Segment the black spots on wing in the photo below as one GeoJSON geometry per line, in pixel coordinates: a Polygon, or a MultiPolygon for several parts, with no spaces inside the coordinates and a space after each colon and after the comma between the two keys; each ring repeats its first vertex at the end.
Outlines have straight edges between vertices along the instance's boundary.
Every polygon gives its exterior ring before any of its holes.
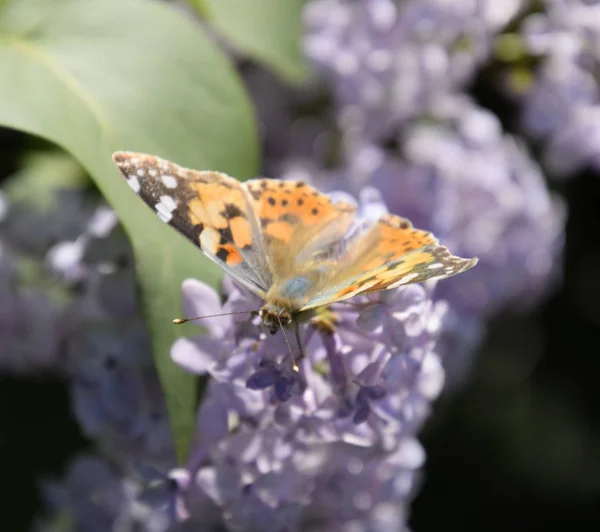
{"type": "Polygon", "coordinates": [[[304,200],[302,198],[298,198],[297,203],[298,206],[302,206],[304,204],[304,200]]]}
{"type": "Polygon", "coordinates": [[[275,199],[273,197],[269,197],[267,200],[269,204],[269,205],[274,206],[276,203],[275,199]]]}
{"type": "Polygon", "coordinates": [[[222,245],[229,242],[233,242],[233,236],[230,227],[228,226],[229,227],[218,229],[220,236],[221,234],[221,239],[220,244],[222,245]]]}
{"type": "Polygon", "coordinates": [[[229,220],[239,216],[245,217],[244,213],[234,204],[230,203],[226,203],[224,210],[220,214],[224,217],[229,220]]]}
{"type": "Polygon", "coordinates": [[[288,201],[287,199],[283,199],[282,201],[281,199],[281,205],[284,207],[288,205],[288,201]]]}
{"type": "Polygon", "coordinates": [[[222,247],[217,251],[216,256],[217,258],[222,261],[226,263],[227,258],[229,255],[229,254],[228,250],[222,247]]]}
{"type": "Polygon", "coordinates": [[[311,211],[312,215],[318,215],[319,211],[317,208],[313,208],[311,211]]]}
{"type": "Polygon", "coordinates": [[[264,228],[271,223],[275,221],[271,218],[270,218],[265,217],[260,219],[260,223],[262,228],[264,228]]]}
{"type": "MultiPolygon", "coordinates": [[[[397,229],[402,229],[404,230],[412,228],[412,225],[409,220],[402,218],[389,214],[383,216],[380,220],[381,223],[390,227],[397,229]]],[[[414,233],[415,231],[411,231],[414,233]]]]}
{"type": "Polygon", "coordinates": [[[302,181],[298,181],[295,186],[297,187],[295,188],[301,188],[307,186],[305,185],[307,184],[302,181]]]}

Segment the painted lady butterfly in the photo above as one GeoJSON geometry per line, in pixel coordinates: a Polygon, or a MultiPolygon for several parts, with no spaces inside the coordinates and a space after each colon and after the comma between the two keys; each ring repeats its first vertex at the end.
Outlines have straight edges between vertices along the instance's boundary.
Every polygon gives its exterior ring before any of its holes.
{"type": "Polygon", "coordinates": [[[265,303],[259,313],[264,324],[273,332],[288,325],[303,312],[363,294],[394,288],[405,284],[449,277],[473,267],[478,258],[466,259],[454,256],[431,233],[413,228],[409,220],[387,213],[364,231],[351,233],[356,207],[344,202],[334,202],[324,194],[301,181],[284,181],[272,179],[254,179],[242,183],[220,172],[191,170],[151,155],[127,152],[115,152],[113,160],[131,187],[157,214],[162,221],[171,225],[196,245],[228,274],[263,299],[265,303]]]}

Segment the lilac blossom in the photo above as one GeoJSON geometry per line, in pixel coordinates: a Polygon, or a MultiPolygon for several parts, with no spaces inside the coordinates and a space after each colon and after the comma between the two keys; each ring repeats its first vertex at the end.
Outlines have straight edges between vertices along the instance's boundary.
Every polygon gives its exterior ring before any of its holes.
{"type": "Polygon", "coordinates": [[[567,175],[586,165],[600,169],[600,93],[597,74],[600,67],[600,3],[583,0],[543,0],[543,11],[528,16],[522,25],[521,36],[525,51],[541,60],[534,73],[531,85],[527,88],[523,97],[523,123],[527,132],[546,141],[545,159],[550,168],[558,175],[567,175]]]}
{"type": "Polygon", "coordinates": [[[543,174],[526,150],[515,138],[504,134],[495,115],[477,106],[466,96],[440,95],[429,107],[425,118],[408,121],[393,150],[364,139],[345,137],[344,164],[328,172],[301,161],[289,164],[285,174],[286,178],[310,180],[324,190],[343,188],[351,192],[362,191],[362,202],[379,215],[387,210],[410,219],[416,226],[429,230],[459,256],[478,256],[478,267],[438,284],[432,296],[437,301],[448,301],[450,306],[439,351],[443,355],[447,370],[456,375],[463,373],[485,330],[485,319],[506,308],[529,309],[546,294],[560,277],[566,214],[562,200],[548,191],[543,174]]]}
{"type": "MultiPolygon", "coordinates": [[[[430,286],[413,285],[329,306],[300,327],[300,338],[306,357],[297,361],[301,372],[293,372],[291,356],[282,333],[268,335],[256,316],[240,314],[204,319],[208,334],[177,340],[172,349],[173,360],[189,371],[212,376],[198,413],[197,441],[188,464],[191,481],[182,497],[192,518],[201,516],[208,497],[222,512],[225,523],[231,530],[298,530],[302,523],[315,521],[313,529],[318,531],[324,522],[330,527],[355,526],[358,522],[367,529],[382,520],[390,530],[405,523],[405,507],[424,455],[414,437],[430,411],[430,405],[443,387],[444,373],[435,347],[448,306],[443,302],[433,303],[429,296],[430,286]],[[329,505],[339,494],[338,480],[349,477],[337,508],[329,505]],[[368,502],[364,497],[365,485],[377,484],[368,502]],[[399,473],[396,480],[386,475],[384,471],[399,473]]],[[[225,280],[226,303],[222,304],[216,291],[191,278],[183,283],[183,304],[186,315],[209,315],[261,308],[259,298],[225,280]]],[[[298,353],[293,335],[288,333],[293,350],[298,353]]]]}
{"type": "MultiPolygon", "coordinates": [[[[62,240],[54,245],[48,250],[46,258],[50,270],[64,279],[68,283],[76,282],[91,274],[90,270],[91,265],[86,263],[86,254],[94,244],[96,239],[105,239],[111,234],[118,221],[115,213],[105,205],[97,207],[85,224],[85,229],[72,240],[62,240]]],[[[96,265],[96,269],[106,273],[114,269],[114,265],[108,263],[109,257],[105,256],[102,262],[96,265]]]]}
{"type": "Polygon", "coordinates": [[[69,337],[67,351],[71,390],[74,412],[85,434],[95,440],[113,459],[125,463],[135,460],[146,461],[155,465],[171,466],[174,462],[173,451],[163,398],[150,355],[150,343],[140,322],[117,326],[101,322],[79,323],[76,332],[69,337]]]}
{"type": "Polygon", "coordinates": [[[170,520],[169,512],[160,506],[146,504],[143,495],[147,492],[146,480],[134,471],[125,472],[110,462],[96,455],[81,455],[74,458],[69,464],[62,480],[45,480],[42,484],[42,492],[47,504],[46,516],[38,518],[34,528],[35,532],[50,532],[54,530],[65,530],[65,524],[69,525],[69,530],[79,530],[89,532],[124,531],[165,532],[168,528],[170,520]]]}
{"type": "Polygon", "coordinates": [[[167,468],[174,464],[174,455],[163,396],[151,355],[150,338],[139,313],[135,292],[135,275],[130,247],[120,226],[116,226],[114,214],[102,207],[95,211],[82,234],[73,241],[58,244],[47,261],[54,266],[55,273],[62,273],[65,281],[72,283],[76,281],[78,289],[62,317],[65,334],[65,364],[70,386],[74,413],[85,434],[94,440],[113,461],[123,464],[136,460],[167,468]],[[81,252],[73,261],[57,259],[69,246],[81,244],[81,252]]]}
{"type": "MultiPolygon", "coordinates": [[[[143,482],[134,479],[130,470],[133,463],[149,464],[167,471],[176,464],[163,396],[151,356],[150,340],[139,313],[135,292],[135,277],[131,247],[112,209],[87,199],[80,189],[61,189],[52,202],[39,206],[34,202],[16,202],[0,197],[0,370],[27,375],[39,370],[55,370],[68,380],[74,413],[83,433],[92,440],[103,457],[75,458],[63,480],[45,484],[49,512],[67,516],[77,530],[141,530],[159,532],[166,530],[172,516],[141,502],[140,496],[147,491],[143,482]],[[23,264],[33,264],[35,275],[24,275],[23,264]],[[41,224],[34,231],[32,224],[41,224]]],[[[43,519],[39,529],[52,529],[52,520],[43,519]]]]}
{"type": "Polygon", "coordinates": [[[9,222],[12,207],[7,199],[0,195],[0,371],[18,374],[32,373],[54,369],[59,363],[60,354],[59,347],[61,338],[59,325],[60,305],[47,291],[37,286],[28,286],[22,280],[22,271],[19,267],[26,263],[26,257],[22,257],[15,251],[10,249],[6,241],[6,227],[9,222]]]}
{"type": "Polygon", "coordinates": [[[304,15],[307,32],[304,41],[304,48],[307,55],[332,82],[343,129],[358,129],[361,135],[371,140],[387,134],[405,120],[421,114],[438,95],[454,91],[464,87],[472,78],[477,68],[490,54],[493,44],[493,38],[520,10],[524,2],[520,0],[512,0],[508,2],[464,0],[453,2],[437,0],[415,0],[399,3],[392,0],[367,0],[360,2],[345,0],[316,0],[307,4],[304,15]]]}
{"type": "Polygon", "coordinates": [[[548,191],[542,172],[521,144],[513,137],[504,134],[495,115],[475,105],[467,98],[449,97],[440,100],[428,115],[434,120],[418,121],[406,129],[400,147],[405,163],[372,146],[380,164],[371,172],[371,181],[381,189],[391,212],[406,213],[417,224],[431,231],[446,245],[462,256],[477,256],[480,260],[476,269],[440,284],[436,295],[470,313],[491,314],[510,304],[527,308],[540,298],[561,272],[560,262],[564,241],[565,206],[559,198],[548,191]]]}

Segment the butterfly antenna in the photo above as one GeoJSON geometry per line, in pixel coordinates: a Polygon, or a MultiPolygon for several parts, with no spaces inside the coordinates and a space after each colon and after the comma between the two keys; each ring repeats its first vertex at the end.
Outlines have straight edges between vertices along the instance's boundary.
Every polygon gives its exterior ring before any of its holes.
{"type": "Polygon", "coordinates": [[[172,320],[172,323],[177,325],[192,321],[208,318],[222,316],[236,315],[240,314],[253,313],[258,313],[258,310],[245,310],[243,311],[231,312],[227,313],[215,314],[211,315],[194,317],[190,318],[177,318],[172,320]]]}
{"type": "Polygon", "coordinates": [[[290,353],[292,361],[292,367],[293,371],[298,372],[299,372],[299,368],[295,360],[292,349],[280,319],[279,315],[277,315],[277,318],[284,337],[290,353]]]}

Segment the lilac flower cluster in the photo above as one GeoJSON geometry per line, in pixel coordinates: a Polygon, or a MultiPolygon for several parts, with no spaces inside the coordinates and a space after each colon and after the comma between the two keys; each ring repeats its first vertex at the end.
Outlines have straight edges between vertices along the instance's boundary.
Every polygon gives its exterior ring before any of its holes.
{"type": "Polygon", "coordinates": [[[138,529],[160,532],[168,527],[168,516],[138,498],[148,485],[132,468],[134,464],[148,463],[167,471],[175,465],[174,453],[162,394],[152,360],[150,343],[137,306],[132,252],[129,243],[112,210],[90,198],[80,188],[62,188],[43,206],[9,199],[0,194],[0,370],[27,376],[40,371],[53,371],[68,381],[74,414],[84,434],[93,441],[100,455],[93,457],[74,457],[62,481],[45,481],[43,491],[50,516],[38,521],[38,530],[51,530],[55,519],[70,521],[74,530],[138,529]]]}
{"type": "Polygon", "coordinates": [[[337,169],[324,171],[313,161],[288,162],[288,174],[304,172],[322,189],[344,189],[356,194],[364,186],[373,185],[381,191],[391,212],[410,218],[415,225],[432,231],[445,244],[461,256],[479,256],[478,268],[440,284],[433,298],[451,302],[441,350],[446,368],[461,376],[482,336],[486,317],[509,305],[519,307],[532,306],[559,276],[564,237],[565,205],[548,191],[540,169],[517,139],[504,134],[497,116],[481,108],[461,92],[476,73],[477,67],[490,56],[495,36],[525,7],[523,2],[417,2],[317,0],[307,5],[305,50],[332,85],[342,134],[342,158],[337,169]]]}
{"type": "Polygon", "coordinates": [[[408,119],[422,115],[439,95],[455,91],[469,83],[478,67],[489,57],[493,44],[493,38],[519,11],[524,3],[522,0],[513,0],[505,2],[464,0],[453,2],[438,0],[415,0],[399,3],[392,0],[366,0],[362,2],[347,0],[315,0],[307,5],[305,16],[307,32],[303,45],[307,55],[332,82],[344,129],[352,128],[360,130],[361,135],[371,140],[386,134],[408,119]]]}
{"type": "Polygon", "coordinates": [[[85,435],[94,440],[105,456],[109,457],[115,467],[127,468],[138,462],[168,469],[174,465],[174,454],[163,397],[151,356],[150,340],[137,306],[132,252],[122,228],[117,225],[114,213],[105,207],[99,207],[92,214],[83,233],[74,240],[57,243],[48,253],[48,263],[68,281],[77,283],[77,289],[63,315],[65,338],[65,366],[70,386],[74,413],[85,435]]]}
{"type": "Polygon", "coordinates": [[[527,132],[544,141],[546,148],[545,155],[546,163],[556,174],[565,176],[587,165],[600,169],[600,91],[598,77],[600,66],[600,3],[587,0],[542,0],[543,11],[529,15],[522,24],[521,37],[526,52],[539,59],[533,78],[523,97],[523,123],[527,132]]]}
{"type": "MultiPolygon", "coordinates": [[[[208,334],[178,340],[172,349],[172,358],[189,371],[212,376],[198,414],[198,439],[188,466],[190,479],[180,495],[191,518],[202,516],[208,500],[221,509],[221,517],[231,530],[298,530],[330,530],[352,525],[361,529],[398,530],[404,523],[406,508],[424,454],[414,436],[429,412],[430,404],[443,387],[444,373],[434,349],[447,305],[432,302],[424,286],[411,286],[393,291],[355,299],[351,303],[332,305],[301,326],[300,337],[306,357],[299,362],[300,373],[292,371],[292,360],[282,333],[270,336],[254,317],[224,316],[207,321],[208,334]]],[[[260,308],[259,298],[225,280],[226,302],[222,305],[217,292],[196,280],[187,280],[182,287],[185,315],[204,315],[260,308]]]]}
{"type": "Polygon", "coordinates": [[[152,509],[150,505],[144,504],[141,499],[144,484],[139,476],[132,473],[125,477],[117,466],[96,455],[83,454],[72,460],[61,482],[47,480],[43,482],[42,490],[53,518],[39,519],[34,526],[34,532],[57,532],[65,530],[73,530],[91,532],[105,532],[111,530],[158,532],[165,532],[169,524],[167,516],[164,512],[152,509]]]}
{"type": "Polygon", "coordinates": [[[0,193],[0,371],[15,374],[33,373],[55,369],[60,357],[59,349],[60,337],[58,324],[59,302],[51,297],[41,284],[26,283],[22,280],[23,270],[30,266],[33,271],[35,261],[24,249],[15,249],[14,242],[5,236],[11,233],[10,225],[13,207],[9,199],[0,193]]]}

